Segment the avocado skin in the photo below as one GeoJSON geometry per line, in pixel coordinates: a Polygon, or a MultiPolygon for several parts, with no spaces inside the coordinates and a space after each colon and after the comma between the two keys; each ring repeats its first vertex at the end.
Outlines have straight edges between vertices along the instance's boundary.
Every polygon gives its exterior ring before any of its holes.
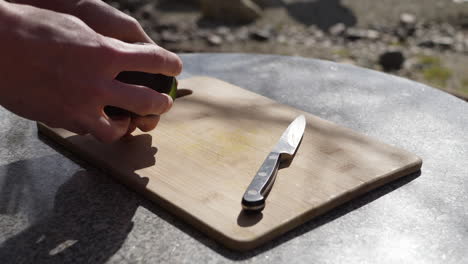
{"type": "Polygon", "coordinates": [[[158,92],[163,93],[169,94],[171,90],[172,85],[175,78],[170,76],[168,76],[161,74],[154,74],[142,72],[129,71],[125,71],[118,74],[116,80],[126,83],[131,84],[145,86],[150,88],[158,92]]]}
{"type": "MultiPolygon", "coordinates": [[[[158,92],[167,94],[171,96],[173,100],[175,100],[177,91],[177,81],[174,77],[161,74],[155,74],[143,72],[129,71],[124,71],[119,73],[115,79],[122,82],[130,84],[145,86],[154,90],[158,92]]],[[[112,106],[105,106],[104,111],[109,117],[115,116],[119,116],[136,115],[124,109],[112,106]]]]}

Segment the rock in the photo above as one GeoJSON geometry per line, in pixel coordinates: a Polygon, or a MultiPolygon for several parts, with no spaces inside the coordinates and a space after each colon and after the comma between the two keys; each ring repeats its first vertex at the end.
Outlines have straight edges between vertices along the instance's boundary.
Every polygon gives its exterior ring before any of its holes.
{"type": "Polygon", "coordinates": [[[192,32],[193,38],[200,38],[205,39],[212,33],[208,30],[206,29],[199,29],[197,30],[196,30],[192,32]]]}
{"type": "Polygon", "coordinates": [[[232,42],[236,41],[236,39],[235,35],[231,34],[225,36],[225,40],[228,42],[232,42]]]}
{"type": "Polygon", "coordinates": [[[397,36],[400,41],[404,41],[408,38],[414,35],[416,30],[416,17],[412,14],[406,13],[402,13],[400,16],[400,23],[398,27],[394,30],[394,34],[397,36]]]}
{"type": "Polygon", "coordinates": [[[292,35],[294,35],[300,32],[301,31],[299,27],[297,26],[290,26],[288,27],[287,28],[287,32],[292,35]]]}
{"type": "Polygon", "coordinates": [[[218,46],[222,44],[223,43],[223,39],[219,36],[215,34],[211,34],[206,37],[208,38],[206,38],[209,44],[214,46],[218,46]]]}
{"type": "Polygon", "coordinates": [[[325,40],[321,42],[320,41],[320,45],[324,48],[330,48],[332,46],[332,42],[328,39],[325,40]]]}
{"type": "Polygon", "coordinates": [[[249,28],[245,26],[244,26],[240,28],[239,28],[235,34],[238,39],[241,40],[247,40],[249,37],[249,28]]]}
{"type": "Polygon", "coordinates": [[[401,69],[405,59],[404,55],[399,51],[387,51],[385,52],[379,56],[379,63],[382,67],[384,71],[393,71],[401,69]]]}
{"type": "Polygon", "coordinates": [[[409,37],[413,36],[415,32],[415,28],[413,26],[412,28],[406,27],[397,27],[394,33],[398,38],[399,40],[404,41],[408,39],[409,37]]]}
{"type": "Polygon", "coordinates": [[[440,26],[440,32],[445,35],[449,36],[453,36],[456,35],[456,31],[457,32],[453,25],[452,25],[448,23],[442,23],[440,26]]]}
{"type": "Polygon", "coordinates": [[[329,33],[334,36],[339,36],[343,34],[346,30],[346,27],[344,23],[338,23],[329,28],[329,33]]]}
{"type": "Polygon", "coordinates": [[[412,54],[418,54],[423,52],[420,47],[416,46],[412,45],[414,46],[412,46],[409,48],[409,52],[412,54]]]}
{"type": "Polygon", "coordinates": [[[225,26],[221,26],[216,29],[216,33],[222,36],[226,36],[231,34],[231,32],[230,28],[229,28],[225,26]]]}
{"type": "Polygon", "coordinates": [[[459,33],[456,33],[454,39],[456,40],[454,41],[460,42],[464,42],[465,38],[465,35],[461,32],[457,32],[459,33]]]}
{"type": "Polygon", "coordinates": [[[448,49],[452,47],[454,43],[454,39],[452,37],[444,36],[437,36],[432,39],[432,40],[436,45],[437,46],[442,48],[446,48],[448,49]]]}
{"type": "Polygon", "coordinates": [[[454,44],[454,40],[452,37],[444,36],[435,36],[430,39],[422,41],[418,43],[418,46],[429,48],[433,48],[450,49],[452,48],[454,44]]]}
{"type": "Polygon", "coordinates": [[[310,38],[306,38],[303,42],[306,47],[310,47],[315,45],[317,41],[313,38],[309,37],[310,38]]]}
{"type": "Polygon", "coordinates": [[[415,15],[407,13],[402,13],[400,16],[400,23],[403,25],[410,26],[414,26],[416,23],[416,19],[415,15]]]}
{"type": "Polygon", "coordinates": [[[166,30],[161,33],[161,37],[160,38],[163,42],[170,43],[177,43],[182,41],[183,40],[180,34],[178,34],[178,33],[166,30]]]}
{"type": "Polygon", "coordinates": [[[314,34],[316,33],[314,32],[321,30],[315,25],[311,25],[307,27],[307,32],[313,35],[314,34]]]}
{"type": "Polygon", "coordinates": [[[169,31],[178,31],[178,26],[177,24],[169,23],[158,23],[153,27],[153,31],[154,30],[158,32],[169,31]]]}
{"type": "Polygon", "coordinates": [[[286,36],[281,34],[282,35],[279,35],[277,36],[276,41],[281,44],[283,44],[287,42],[287,38],[286,36]]]}
{"type": "Polygon", "coordinates": [[[313,35],[315,39],[323,39],[325,36],[324,32],[319,29],[320,30],[315,31],[313,35]]]}
{"type": "Polygon", "coordinates": [[[364,38],[364,34],[361,30],[353,28],[350,28],[346,30],[345,36],[347,40],[353,41],[358,40],[364,38]]]}
{"type": "Polygon", "coordinates": [[[464,52],[465,50],[464,44],[459,42],[455,44],[453,48],[456,52],[464,52]]]}
{"type": "Polygon", "coordinates": [[[405,60],[405,62],[403,64],[403,69],[410,70],[408,71],[415,70],[422,70],[421,65],[419,62],[420,59],[416,57],[412,57],[405,60]]]}
{"type": "Polygon", "coordinates": [[[380,37],[380,33],[378,31],[369,29],[366,34],[368,39],[374,40],[379,38],[380,37]]]}
{"type": "Polygon", "coordinates": [[[353,41],[361,39],[369,39],[374,40],[379,38],[380,37],[380,33],[378,31],[369,29],[362,29],[352,28],[348,28],[346,31],[345,35],[347,39],[353,41]]]}
{"type": "Polygon", "coordinates": [[[461,28],[466,29],[468,29],[468,16],[460,16],[458,19],[458,24],[459,24],[461,28]]]}
{"type": "Polygon", "coordinates": [[[434,48],[435,46],[434,42],[431,40],[422,40],[424,41],[420,41],[417,45],[421,47],[430,48],[434,48]]]}
{"type": "Polygon", "coordinates": [[[265,29],[261,29],[263,30],[256,30],[250,33],[251,40],[252,39],[258,41],[267,41],[271,38],[271,34],[272,36],[271,30],[265,29]]]}
{"type": "Polygon", "coordinates": [[[120,3],[116,1],[111,1],[107,3],[116,9],[120,10],[121,8],[120,3]]]}
{"type": "Polygon", "coordinates": [[[156,11],[156,8],[154,3],[148,3],[139,8],[136,12],[135,16],[138,18],[144,19],[147,20],[153,18],[156,11]]]}
{"type": "Polygon", "coordinates": [[[287,45],[292,46],[294,46],[298,44],[298,43],[297,39],[293,38],[288,38],[287,41],[287,45]]]}
{"type": "Polygon", "coordinates": [[[339,63],[352,65],[356,65],[356,62],[354,60],[347,58],[343,58],[345,59],[340,59],[336,61],[339,63]]]}
{"type": "Polygon", "coordinates": [[[224,1],[216,0],[201,0],[200,2],[203,16],[207,18],[212,19],[219,21],[231,23],[248,23],[252,22],[261,16],[262,12],[261,8],[251,0],[222,0],[224,1]]]}
{"type": "Polygon", "coordinates": [[[199,5],[201,2],[201,0],[179,0],[179,2],[183,2],[194,5],[199,5]]]}
{"type": "Polygon", "coordinates": [[[120,5],[121,8],[125,10],[125,9],[130,11],[132,13],[138,10],[138,8],[139,8],[149,2],[150,1],[144,0],[128,0],[124,1],[119,1],[120,5]]]}

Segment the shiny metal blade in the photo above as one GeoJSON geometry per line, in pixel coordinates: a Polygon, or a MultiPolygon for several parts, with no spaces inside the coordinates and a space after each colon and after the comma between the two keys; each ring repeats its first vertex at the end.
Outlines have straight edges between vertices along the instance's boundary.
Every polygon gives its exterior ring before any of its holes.
{"type": "Polygon", "coordinates": [[[304,115],[300,115],[290,124],[286,130],[282,135],[277,145],[273,148],[273,152],[282,153],[286,153],[290,155],[293,155],[304,133],[306,122],[304,115]]]}

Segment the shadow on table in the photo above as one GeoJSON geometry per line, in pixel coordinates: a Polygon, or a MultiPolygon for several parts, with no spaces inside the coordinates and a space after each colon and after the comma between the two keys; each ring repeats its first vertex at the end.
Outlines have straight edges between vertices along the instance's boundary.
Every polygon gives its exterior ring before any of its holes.
{"type": "MultiPolygon", "coordinates": [[[[260,5],[264,8],[284,8],[290,17],[300,23],[306,26],[314,25],[324,31],[328,31],[334,24],[342,23],[347,27],[351,27],[357,24],[357,19],[352,10],[343,5],[340,0],[270,0],[263,0],[260,5]]],[[[197,25],[201,28],[206,28],[213,29],[222,26],[227,26],[233,28],[235,28],[251,24],[250,22],[242,23],[229,23],[206,18],[202,16],[197,22],[197,25]]]]}
{"type": "MultiPolygon", "coordinates": [[[[67,180],[67,169],[73,168],[61,155],[55,155],[12,163],[0,168],[0,214],[13,215],[17,218],[25,217],[33,224],[24,230],[3,242],[0,247],[0,259],[5,263],[104,263],[120,249],[133,227],[132,219],[141,201],[131,191],[100,173],[94,172],[90,167],[42,135],[40,138],[58,151],[90,170],[80,170],[67,180]],[[43,200],[36,202],[37,197],[43,200]]],[[[151,137],[147,135],[139,135],[119,144],[125,144],[128,149],[134,149],[140,154],[127,157],[128,153],[114,154],[126,158],[129,163],[122,169],[134,171],[154,165],[157,149],[151,146],[151,137]]],[[[135,173],[126,172],[127,180],[142,188],[147,184],[148,178],[142,178],[135,173]]],[[[70,140],[79,140],[90,141],[87,137],[72,136],[70,140]]],[[[114,149],[120,150],[117,144],[114,149]]]]}
{"type": "Polygon", "coordinates": [[[58,189],[52,210],[44,217],[25,230],[3,242],[0,248],[0,259],[5,263],[104,263],[121,247],[133,227],[132,219],[138,206],[137,200],[122,186],[116,185],[109,179],[97,173],[91,173],[87,171],[80,171],[75,174],[58,189]]]}
{"type": "Polygon", "coordinates": [[[341,2],[341,0],[311,0],[307,1],[297,1],[290,3],[284,3],[285,7],[290,15],[292,17],[299,22],[307,26],[314,25],[323,30],[326,31],[335,24],[342,23],[349,27],[355,25],[357,21],[356,17],[351,10],[345,7],[341,2]]]}

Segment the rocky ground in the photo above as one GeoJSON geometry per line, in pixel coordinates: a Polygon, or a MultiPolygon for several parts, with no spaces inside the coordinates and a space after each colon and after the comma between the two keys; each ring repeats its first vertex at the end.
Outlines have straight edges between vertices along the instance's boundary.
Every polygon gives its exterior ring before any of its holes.
{"type": "Polygon", "coordinates": [[[109,0],[107,2],[137,18],[148,33],[158,44],[176,52],[244,52],[293,55],[330,60],[388,72],[431,85],[451,93],[468,101],[468,2],[463,0],[414,0],[410,1],[398,0],[292,0],[260,1],[262,9],[261,17],[247,24],[231,24],[217,20],[209,20],[203,16],[199,4],[194,0],[175,1],[151,0],[109,0]]]}

